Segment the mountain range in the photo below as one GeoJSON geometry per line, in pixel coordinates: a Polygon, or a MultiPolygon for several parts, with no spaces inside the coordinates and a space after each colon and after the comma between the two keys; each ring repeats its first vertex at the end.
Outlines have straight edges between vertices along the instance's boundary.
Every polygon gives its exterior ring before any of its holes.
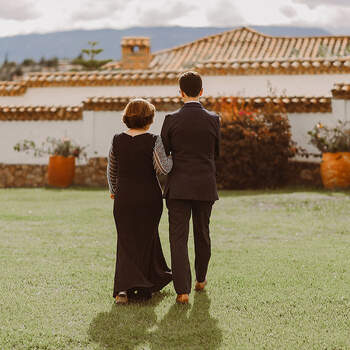
{"type": "MultiPolygon", "coordinates": [[[[44,34],[36,34],[18,35],[10,37],[0,37],[0,62],[4,61],[6,57],[10,61],[21,62],[27,58],[38,60],[42,57],[47,59],[55,57],[71,59],[77,57],[82,49],[89,47],[88,41],[99,41],[98,47],[104,50],[98,57],[100,59],[108,59],[119,60],[121,53],[120,45],[122,37],[127,36],[146,36],[151,38],[151,48],[153,52],[183,44],[199,39],[203,37],[234,29],[234,27],[186,27],[173,26],[169,27],[134,27],[126,29],[74,30],[48,33],[44,34]]],[[[315,36],[332,35],[329,32],[321,28],[282,26],[251,26],[251,28],[268,35],[277,36],[315,36]]]]}

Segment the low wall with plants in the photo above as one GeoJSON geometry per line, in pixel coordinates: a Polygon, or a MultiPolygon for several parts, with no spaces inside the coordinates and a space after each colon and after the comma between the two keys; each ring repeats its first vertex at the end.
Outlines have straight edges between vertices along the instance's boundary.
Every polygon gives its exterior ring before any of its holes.
{"type": "MultiPolygon", "coordinates": [[[[222,143],[221,156],[217,163],[218,186],[222,189],[263,188],[277,187],[290,184],[305,185],[316,185],[320,183],[319,166],[320,158],[301,158],[298,146],[306,147],[308,152],[317,152],[316,144],[309,144],[310,138],[309,132],[317,123],[334,126],[338,119],[346,120],[349,116],[344,112],[347,101],[329,98],[271,97],[247,98],[225,97],[206,97],[201,101],[206,108],[219,112],[222,116],[222,143]]],[[[88,163],[78,163],[73,184],[85,186],[106,186],[106,158],[112,137],[117,132],[121,132],[126,128],[121,121],[122,112],[128,98],[90,98],[84,102],[83,110],[52,108],[48,110],[44,108],[2,108],[0,112],[0,137],[2,141],[0,152],[0,187],[35,187],[47,185],[47,158],[38,158],[14,151],[14,146],[17,142],[25,139],[32,140],[39,144],[49,136],[58,138],[67,137],[86,147],[88,163]]],[[[177,97],[171,98],[152,98],[151,102],[156,105],[157,113],[152,132],[159,133],[165,115],[181,107],[181,100],[177,97]]]]}
{"type": "MultiPolygon", "coordinates": [[[[33,164],[35,165],[23,164],[0,164],[0,188],[25,187],[42,187],[47,186],[47,165],[33,164]]],[[[107,187],[106,171],[107,165],[107,158],[100,157],[90,158],[86,165],[77,165],[75,169],[75,175],[73,185],[81,186],[96,187],[102,186],[107,187]]]]}
{"type": "MultiPolygon", "coordinates": [[[[9,164],[0,164],[0,188],[39,187],[43,187],[47,186],[47,165],[9,164]]],[[[107,166],[107,158],[91,158],[86,165],[80,165],[76,166],[75,175],[73,185],[77,186],[96,187],[103,187],[107,188],[106,170],[107,166]]],[[[286,170],[287,178],[285,182],[286,186],[321,186],[320,167],[318,163],[289,161],[286,170]]],[[[219,188],[223,189],[224,187],[219,178],[219,188]]]]}

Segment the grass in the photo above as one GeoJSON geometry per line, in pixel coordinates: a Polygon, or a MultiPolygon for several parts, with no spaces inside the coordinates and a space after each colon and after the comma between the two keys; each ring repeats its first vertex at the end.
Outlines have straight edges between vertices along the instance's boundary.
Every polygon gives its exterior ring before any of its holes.
{"type": "MultiPolygon", "coordinates": [[[[330,349],[337,350],[350,348],[350,193],[309,190],[222,192],[220,201],[215,204],[212,219],[212,258],[208,277],[209,283],[207,293],[191,293],[189,307],[174,305],[175,293],[171,284],[148,303],[116,307],[111,296],[113,284],[116,236],[112,214],[112,203],[106,191],[77,189],[66,190],[32,189],[0,189],[0,349],[182,349],[330,349]]],[[[160,228],[164,251],[169,262],[168,229],[165,209],[160,228]]],[[[193,258],[192,239],[189,250],[193,258]]]]}

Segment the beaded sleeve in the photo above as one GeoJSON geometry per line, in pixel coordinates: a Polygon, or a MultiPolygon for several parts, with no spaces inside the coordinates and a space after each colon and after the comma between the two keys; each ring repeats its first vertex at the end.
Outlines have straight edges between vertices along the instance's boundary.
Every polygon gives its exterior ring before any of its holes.
{"type": "Polygon", "coordinates": [[[109,188],[109,190],[111,194],[116,195],[117,183],[117,166],[116,155],[114,154],[113,145],[113,141],[109,151],[108,158],[107,173],[107,177],[109,188]]]}
{"type": "Polygon", "coordinates": [[[167,156],[164,147],[162,140],[160,136],[157,136],[153,152],[153,160],[154,168],[157,174],[166,175],[171,171],[173,165],[173,161],[171,156],[167,156]]]}

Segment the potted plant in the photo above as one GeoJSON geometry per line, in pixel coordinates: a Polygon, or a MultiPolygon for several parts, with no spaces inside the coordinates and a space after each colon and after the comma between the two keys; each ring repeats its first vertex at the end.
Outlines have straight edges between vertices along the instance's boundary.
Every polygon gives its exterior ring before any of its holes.
{"type": "Polygon", "coordinates": [[[48,185],[63,188],[70,186],[73,182],[75,171],[75,159],[81,157],[87,158],[85,150],[86,146],[82,147],[76,144],[71,140],[67,138],[58,139],[49,137],[39,146],[37,146],[34,141],[26,140],[19,142],[14,146],[14,150],[19,152],[32,153],[36,157],[41,157],[45,155],[49,155],[48,174],[48,185]]]}
{"type": "Polygon", "coordinates": [[[321,171],[322,180],[324,187],[331,189],[338,188],[346,188],[350,187],[350,123],[339,120],[337,125],[334,127],[328,127],[319,122],[311,131],[307,132],[310,136],[310,143],[314,145],[322,154],[321,171]]]}

